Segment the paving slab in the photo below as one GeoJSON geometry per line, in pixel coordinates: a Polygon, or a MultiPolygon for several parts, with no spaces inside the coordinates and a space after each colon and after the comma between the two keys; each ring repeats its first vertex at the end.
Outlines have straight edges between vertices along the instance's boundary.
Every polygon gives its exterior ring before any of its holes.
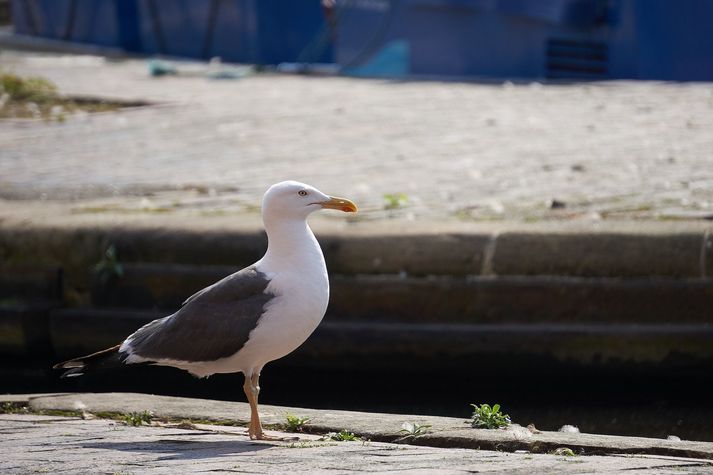
{"type": "MultiPolygon", "coordinates": [[[[423,474],[508,473],[584,473],[638,470],[653,474],[694,474],[713,470],[711,461],[651,456],[561,456],[542,454],[517,454],[483,450],[453,449],[399,445],[375,442],[344,442],[320,441],[304,436],[302,441],[270,442],[250,441],[245,434],[223,428],[214,431],[166,426],[130,426],[111,420],[85,420],[77,418],[6,414],[0,416],[0,437],[5,455],[0,463],[0,471],[7,474],[44,473],[172,474],[177,473],[358,473],[362,472],[423,474]]],[[[294,434],[270,433],[289,437],[294,434]]]]}
{"type": "MultiPolygon", "coordinates": [[[[688,457],[713,460],[713,443],[707,442],[665,440],[640,437],[629,437],[575,433],[534,431],[515,425],[507,430],[472,429],[464,419],[446,417],[372,413],[348,411],[322,410],[261,405],[261,418],[268,427],[284,428],[286,413],[311,419],[304,427],[306,432],[322,434],[347,430],[373,441],[397,442],[435,447],[502,450],[512,452],[523,450],[534,453],[547,453],[563,446],[583,454],[640,454],[688,457]],[[401,430],[404,422],[430,425],[429,433],[416,438],[405,437],[401,430]]],[[[125,414],[133,412],[149,411],[159,418],[178,420],[210,421],[243,425],[248,425],[250,418],[249,406],[245,403],[126,393],[79,393],[42,396],[36,395],[28,397],[28,408],[39,413],[50,411],[68,411],[102,414],[125,414]]]]}
{"type": "Polygon", "coordinates": [[[709,83],[675,83],[640,81],[559,84],[467,83],[432,81],[398,81],[260,74],[233,81],[219,81],[198,77],[149,77],[146,60],[70,54],[30,53],[6,49],[0,52],[3,67],[21,74],[46,76],[65,94],[149,102],[152,106],[127,109],[116,113],[71,116],[63,122],[3,121],[0,125],[0,179],[2,197],[44,199],[95,197],[104,200],[81,203],[76,212],[95,213],[110,207],[121,211],[152,210],[161,214],[189,208],[203,214],[252,209],[268,185],[286,178],[304,180],[332,193],[341,193],[357,200],[367,217],[380,220],[400,216],[410,219],[505,220],[710,219],[713,214],[713,176],[710,165],[713,142],[713,86],[709,83]],[[398,193],[405,195],[405,205],[398,204],[398,193]]]}

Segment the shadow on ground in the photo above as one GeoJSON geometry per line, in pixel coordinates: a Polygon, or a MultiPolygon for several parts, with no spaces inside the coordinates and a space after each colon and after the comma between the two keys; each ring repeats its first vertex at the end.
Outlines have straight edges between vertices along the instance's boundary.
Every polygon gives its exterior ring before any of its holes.
{"type": "MultiPolygon", "coordinates": [[[[159,461],[176,460],[208,459],[234,455],[246,452],[253,452],[270,448],[275,444],[263,443],[258,443],[240,440],[228,441],[203,441],[172,439],[160,439],[151,441],[135,442],[100,442],[82,445],[82,448],[109,450],[115,450],[125,452],[133,452],[147,454],[167,454],[158,458],[159,461]]],[[[190,433],[189,436],[203,435],[190,433]]]]}

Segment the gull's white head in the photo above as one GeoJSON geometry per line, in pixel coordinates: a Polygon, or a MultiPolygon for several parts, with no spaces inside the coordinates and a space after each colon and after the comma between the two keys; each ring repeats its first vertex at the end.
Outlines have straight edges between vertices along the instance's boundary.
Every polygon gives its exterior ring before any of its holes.
{"type": "Polygon", "coordinates": [[[306,219],[312,212],[322,209],[334,209],[346,212],[357,212],[357,207],[353,202],[347,199],[329,196],[309,185],[295,181],[285,181],[272,185],[263,196],[262,207],[263,219],[279,218],[306,219]]]}

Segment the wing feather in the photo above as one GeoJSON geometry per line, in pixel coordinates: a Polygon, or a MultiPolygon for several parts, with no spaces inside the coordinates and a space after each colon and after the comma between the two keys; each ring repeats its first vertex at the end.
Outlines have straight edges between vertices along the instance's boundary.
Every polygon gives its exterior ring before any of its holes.
{"type": "Polygon", "coordinates": [[[167,359],[194,362],[215,360],[233,355],[243,347],[264,312],[265,306],[275,295],[265,291],[270,281],[266,276],[251,266],[229,276],[189,297],[178,311],[172,315],[151,322],[140,329],[128,338],[125,346],[133,354],[145,359],[156,360],[167,359]]]}

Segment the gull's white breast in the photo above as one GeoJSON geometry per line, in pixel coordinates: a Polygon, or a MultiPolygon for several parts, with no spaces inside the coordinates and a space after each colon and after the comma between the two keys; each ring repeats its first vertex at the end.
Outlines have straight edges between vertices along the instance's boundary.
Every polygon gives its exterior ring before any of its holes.
{"type": "Polygon", "coordinates": [[[265,291],[276,296],[266,304],[264,313],[258,321],[256,328],[252,330],[246,343],[235,355],[210,362],[202,362],[199,369],[195,366],[190,370],[195,374],[227,373],[241,371],[250,375],[253,370],[262,368],[266,363],[283,357],[295,350],[312,334],[322,320],[329,301],[329,283],[327,271],[323,256],[317,242],[312,238],[311,246],[305,248],[311,251],[299,255],[303,258],[290,262],[281,262],[276,266],[264,259],[255,264],[256,270],[266,275],[271,280],[265,291]]]}
{"type": "Polygon", "coordinates": [[[266,311],[260,319],[257,326],[251,333],[248,341],[238,354],[244,361],[254,361],[253,366],[259,366],[287,355],[299,347],[313,332],[322,320],[327,307],[329,296],[329,285],[325,269],[323,275],[306,276],[291,272],[274,276],[266,290],[276,295],[266,306],[266,311]]]}

